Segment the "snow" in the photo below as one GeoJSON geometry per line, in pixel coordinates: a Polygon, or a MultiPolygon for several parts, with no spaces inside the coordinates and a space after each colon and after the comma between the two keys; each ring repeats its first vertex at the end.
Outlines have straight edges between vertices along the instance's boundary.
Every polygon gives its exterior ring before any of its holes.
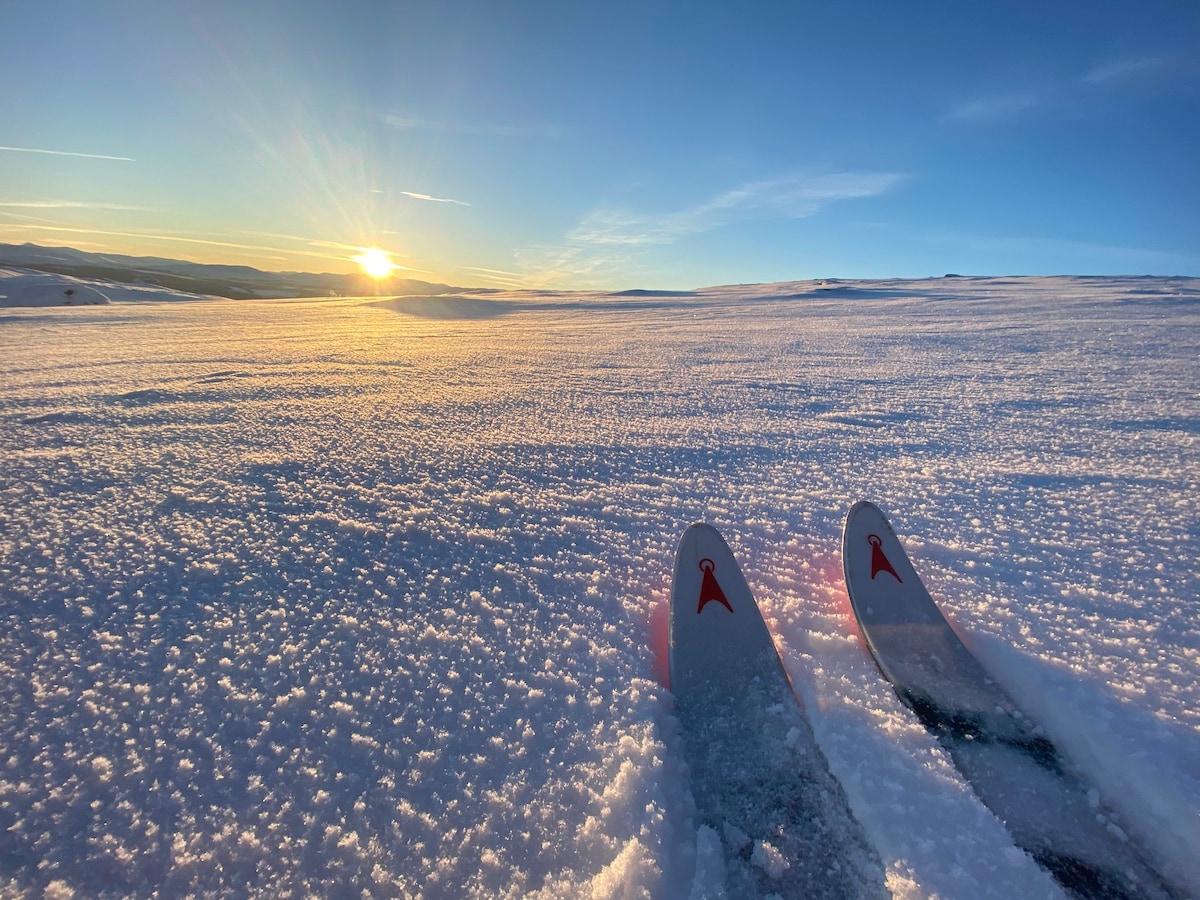
{"type": "MultiPolygon", "coordinates": [[[[843,515],[856,499],[872,499],[888,514],[926,584],[971,649],[1096,786],[1096,793],[1182,890],[1200,896],[1200,517],[1200,280],[1151,278],[949,279],[722,287],[677,294],[460,293],[441,299],[129,302],[78,308],[0,308],[0,894],[33,897],[182,895],[675,898],[724,896],[723,834],[697,823],[665,673],[665,608],[676,540],[695,519],[718,526],[743,565],[821,746],[900,897],[1058,897],[1060,892],[975,797],[943,751],[880,677],[852,626],[838,551],[843,515]]],[[[764,842],[750,853],[767,870],[783,863],[764,842]]],[[[0,295],[31,277],[0,272],[0,295]]]]}
{"type": "Polygon", "coordinates": [[[0,269],[0,307],[29,307],[107,305],[110,301],[109,297],[101,291],[96,284],[72,277],[29,272],[22,270],[0,269]]]}
{"type": "Polygon", "coordinates": [[[168,302],[213,299],[203,295],[189,294],[152,285],[131,285],[65,275],[45,273],[17,268],[0,268],[0,308],[107,305],[112,302],[168,302]]]}

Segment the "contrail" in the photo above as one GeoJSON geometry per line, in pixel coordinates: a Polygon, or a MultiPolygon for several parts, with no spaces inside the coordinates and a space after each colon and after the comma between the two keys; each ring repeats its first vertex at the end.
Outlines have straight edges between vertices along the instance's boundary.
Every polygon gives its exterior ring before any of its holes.
{"type": "Polygon", "coordinates": [[[31,153],[62,156],[119,161],[136,161],[132,158],[126,157],[52,150],[46,149],[0,146],[0,151],[31,153]]]}

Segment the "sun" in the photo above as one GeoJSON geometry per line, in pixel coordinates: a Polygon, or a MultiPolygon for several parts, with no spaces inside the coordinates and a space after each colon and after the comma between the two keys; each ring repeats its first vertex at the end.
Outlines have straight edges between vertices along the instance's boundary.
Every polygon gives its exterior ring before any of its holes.
{"type": "Polygon", "coordinates": [[[361,266],[364,273],[373,278],[380,279],[388,277],[396,267],[392,262],[390,255],[385,251],[374,248],[367,248],[352,259],[361,266]]]}

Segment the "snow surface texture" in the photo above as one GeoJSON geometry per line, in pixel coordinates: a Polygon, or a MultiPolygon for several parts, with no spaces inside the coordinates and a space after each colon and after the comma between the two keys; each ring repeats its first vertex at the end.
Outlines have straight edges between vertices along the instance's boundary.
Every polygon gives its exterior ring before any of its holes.
{"type": "Polygon", "coordinates": [[[1200,281],[1181,279],[945,279],[911,282],[802,283],[638,296],[495,294],[387,301],[247,301],[0,310],[0,895],[189,895],[676,898],[725,896],[721,845],[738,836],[697,825],[665,675],[665,611],[675,544],[687,523],[708,519],[729,540],[757,597],[820,744],[900,897],[1058,897],[1059,889],[1011,840],[879,674],[852,627],[838,551],[842,519],[853,500],[873,498],[890,517],[927,586],[974,652],[1100,790],[1182,890],[1200,894],[1200,517],[1200,281]]]}

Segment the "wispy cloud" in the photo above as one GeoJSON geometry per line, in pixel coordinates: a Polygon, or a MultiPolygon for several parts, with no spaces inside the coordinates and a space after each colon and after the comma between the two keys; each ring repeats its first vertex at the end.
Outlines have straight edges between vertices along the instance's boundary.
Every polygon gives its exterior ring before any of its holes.
{"type": "Polygon", "coordinates": [[[463,266],[461,271],[475,273],[486,281],[503,288],[511,288],[515,289],[529,287],[528,273],[516,272],[505,270],[475,266],[463,266]]]}
{"type": "Polygon", "coordinates": [[[1106,87],[1129,81],[1152,72],[1162,67],[1163,61],[1157,57],[1138,59],[1128,59],[1097,66],[1083,76],[1082,81],[1095,86],[1106,87]]]}
{"type": "Polygon", "coordinates": [[[745,183],[685,209],[661,213],[649,213],[605,206],[588,213],[560,244],[527,246],[513,252],[526,287],[594,286],[629,277],[638,267],[658,270],[651,257],[654,251],[692,236],[713,231],[740,221],[769,218],[806,218],[833,204],[847,200],[881,195],[901,184],[907,176],[888,172],[844,172],[819,175],[800,173],[745,183]]]}
{"type": "Polygon", "coordinates": [[[983,95],[956,105],[943,116],[944,120],[958,123],[980,125],[1002,124],[1019,120],[1034,110],[1060,111],[1067,108],[1076,113],[1085,101],[1096,98],[1095,88],[1110,88],[1150,79],[1156,72],[1161,73],[1169,67],[1169,60],[1156,57],[1128,58],[1098,65],[1081,75],[1049,79],[1030,88],[983,95]]]}
{"type": "Polygon", "coordinates": [[[98,209],[114,211],[129,211],[148,212],[153,210],[147,207],[123,204],[87,202],[82,201],[44,200],[35,201],[0,201],[0,207],[7,208],[34,209],[54,210],[59,209],[98,209]]]}
{"type": "Polygon", "coordinates": [[[103,160],[135,162],[135,160],[129,157],[45,149],[7,146],[0,146],[0,151],[20,153],[40,154],[64,157],[71,157],[103,160]]]}
{"type": "Polygon", "coordinates": [[[993,123],[1011,120],[1038,106],[1042,100],[1034,93],[1014,93],[980,98],[960,104],[954,108],[945,116],[947,120],[966,123],[982,124],[993,123]]]}
{"type": "Polygon", "coordinates": [[[398,191],[401,195],[417,200],[438,203],[451,204],[469,207],[470,203],[460,200],[448,198],[435,197],[427,194],[407,191],[398,191]]]}
{"type": "Polygon", "coordinates": [[[637,246],[670,244],[686,236],[708,232],[736,221],[757,218],[804,218],[815,214],[827,205],[843,200],[873,196],[889,191],[902,181],[904,176],[894,173],[876,172],[849,172],[821,175],[794,174],[774,179],[751,182],[724,192],[705,202],[683,210],[657,214],[638,213],[620,209],[602,208],[589,213],[568,236],[572,242],[588,245],[612,245],[637,246]]]}
{"type": "Polygon", "coordinates": [[[598,252],[596,247],[553,245],[521,247],[514,251],[514,259],[523,271],[520,281],[523,286],[531,288],[544,288],[570,286],[579,286],[609,282],[615,277],[619,276],[637,250],[633,248],[609,248],[610,252],[598,252]]]}

